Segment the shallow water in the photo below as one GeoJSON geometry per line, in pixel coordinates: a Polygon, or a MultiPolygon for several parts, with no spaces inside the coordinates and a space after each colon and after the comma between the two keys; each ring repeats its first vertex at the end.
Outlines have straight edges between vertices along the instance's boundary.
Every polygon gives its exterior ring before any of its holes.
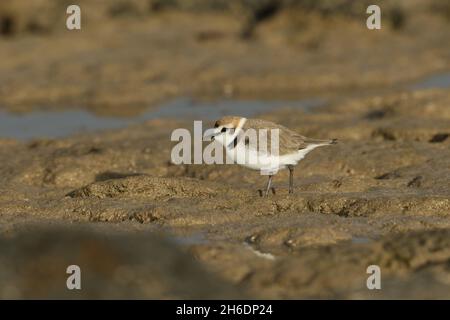
{"type": "Polygon", "coordinates": [[[185,236],[172,236],[170,239],[175,243],[179,245],[186,246],[195,245],[206,244],[209,242],[206,238],[204,233],[195,233],[185,236]]]}
{"type": "Polygon", "coordinates": [[[234,100],[226,99],[207,102],[200,102],[186,98],[180,98],[166,104],[151,112],[152,118],[193,118],[203,120],[212,120],[217,119],[225,115],[238,115],[246,117],[250,117],[262,113],[272,111],[280,107],[309,108],[321,105],[324,101],[317,99],[290,101],[266,100],[234,100]]]}
{"type": "Polygon", "coordinates": [[[83,110],[68,110],[70,111],[44,112],[39,111],[22,114],[18,114],[2,111],[0,111],[0,137],[14,138],[24,140],[41,137],[53,138],[67,136],[71,134],[78,133],[85,131],[118,128],[122,127],[133,121],[126,119],[107,117],[100,117],[83,110]]]}
{"type": "Polygon", "coordinates": [[[371,239],[367,237],[362,237],[362,236],[360,237],[352,237],[351,242],[354,244],[367,244],[373,241],[371,240],[373,239],[371,239]]]}
{"type": "Polygon", "coordinates": [[[450,73],[439,73],[441,74],[436,74],[426,78],[413,85],[411,88],[415,90],[421,89],[425,89],[440,88],[438,89],[446,88],[450,88],[450,73]]]}
{"type": "Polygon", "coordinates": [[[176,118],[206,120],[213,120],[228,114],[234,114],[249,117],[260,113],[272,111],[280,107],[309,108],[323,104],[321,100],[280,101],[230,100],[220,100],[209,102],[200,102],[187,98],[180,98],[164,104],[135,117],[113,117],[99,116],[84,110],[48,111],[39,111],[22,114],[18,114],[0,110],[0,138],[13,138],[23,140],[42,137],[51,138],[63,137],[82,132],[121,128],[148,120],[159,118],[176,118]]]}
{"type": "MultiPolygon", "coordinates": [[[[53,138],[63,137],[82,132],[121,128],[148,120],[159,118],[176,118],[206,120],[213,120],[226,115],[238,115],[249,117],[262,113],[273,111],[281,107],[301,108],[306,109],[324,104],[324,100],[315,99],[291,101],[269,100],[240,100],[224,99],[205,102],[184,97],[170,101],[134,117],[110,117],[96,115],[85,110],[45,111],[39,111],[22,114],[18,114],[0,110],[0,138],[12,138],[23,140],[46,137],[53,138]]],[[[413,90],[436,88],[450,88],[450,73],[439,73],[422,80],[409,87],[413,90]]]]}

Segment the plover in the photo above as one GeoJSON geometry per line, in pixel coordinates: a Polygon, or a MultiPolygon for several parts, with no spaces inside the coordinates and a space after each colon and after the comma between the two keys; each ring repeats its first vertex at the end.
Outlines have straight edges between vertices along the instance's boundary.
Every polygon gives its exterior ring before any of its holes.
{"type": "Polygon", "coordinates": [[[225,116],[215,122],[214,129],[211,129],[211,137],[225,148],[227,156],[231,158],[234,162],[251,169],[264,171],[268,176],[268,181],[265,190],[265,196],[268,196],[269,190],[275,191],[271,186],[273,177],[279,170],[287,168],[290,172],[289,183],[289,193],[293,193],[293,180],[294,166],[298,164],[306,155],[317,147],[330,145],[338,143],[336,139],[324,140],[307,138],[281,125],[268,121],[257,119],[248,119],[243,117],[231,116],[225,116]],[[256,141],[251,138],[256,136],[256,141]],[[265,141],[265,147],[261,140],[265,141]]]}

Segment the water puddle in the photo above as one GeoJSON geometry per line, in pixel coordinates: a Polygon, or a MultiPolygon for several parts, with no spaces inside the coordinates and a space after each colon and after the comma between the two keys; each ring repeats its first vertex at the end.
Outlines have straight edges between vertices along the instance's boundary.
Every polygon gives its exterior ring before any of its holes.
{"type": "Polygon", "coordinates": [[[5,138],[13,138],[21,140],[25,140],[42,137],[51,138],[63,137],[68,135],[87,131],[109,129],[119,128],[129,124],[133,123],[132,119],[125,119],[109,117],[101,117],[82,110],[72,110],[68,111],[48,112],[32,112],[24,114],[18,114],[2,111],[0,111],[0,137],[5,138]]]}
{"type": "MultiPolygon", "coordinates": [[[[292,101],[272,100],[244,100],[222,99],[211,101],[199,101],[189,98],[178,98],[134,117],[117,117],[99,116],[84,110],[46,111],[38,111],[22,114],[13,113],[0,110],[0,138],[12,138],[22,140],[27,140],[35,138],[56,138],[65,137],[73,134],[112,129],[122,128],[148,120],[160,118],[175,118],[205,120],[213,120],[226,115],[238,115],[246,117],[251,117],[261,113],[270,112],[283,107],[307,109],[323,105],[325,101],[321,99],[313,99],[292,101]]],[[[441,73],[433,75],[414,84],[410,88],[414,90],[436,88],[450,88],[450,73],[441,73]]]]}
{"type": "Polygon", "coordinates": [[[0,138],[13,138],[21,140],[25,140],[44,137],[49,138],[63,137],[78,133],[121,128],[148,120],[160,118],[174,118],[208,120],[213,120],[226,115],[237,115],[248,117],[275,110],[281,107],[287,107],[307,109],[324,104],[322,100],[278,101],[264,100],[260,101],[250,100],[220,100],[208,102],[200,102],[187,98],[180,98],[152,109],[136,117],[108,117],[96,115],[84,110],[50,111],[39,111],[22,114],[18,114],[0,110],[0,138]]]}
{"type": "Polygon", "coordinates": [[[287,107],[307,109],[324,104],[323,100],[317,99],[290,101],[264,100],[220,100],[208,102],[198,102],[192,99],[180,98],[166,104],[151,113],[153,118],[187,118],[207,120],[214,120],[226,115],[237,115],[245,117],[250,117],[262,113],[273,111],[278,108],[287,107]]]}
{"type": "Polygon", "coordinates": [[[351,242],[354,244],[367,244],[373,241],[371,240],[373,239],[371,239],[367,237],[352,237],[351,242]]]}
{"type": "Polygon", "coordinates": [[[183,246],[200,245],[209,243],[209,242],[206,238],[204,233],[195,233],[185,236],[172,236],[171,239],[173,241],[177,244],[183,246]]]}
{"type": "Polygon", "coordinates": [[[441,74],[436,74],[429,77],[415,84],[410,88],[416,90],[425,89],[430,89],[434,88],[439,89],[450,88],[450,73],[439,73],[441,74]]]}

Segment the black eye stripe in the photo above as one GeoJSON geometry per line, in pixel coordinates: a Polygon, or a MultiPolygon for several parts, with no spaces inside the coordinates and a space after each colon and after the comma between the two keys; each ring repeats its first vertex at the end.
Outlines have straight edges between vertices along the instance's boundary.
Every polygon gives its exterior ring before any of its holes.
{"type": "Polygon", "coordinates": [[[227,128],[223,127],[221,130],[221,132],[226,132],[227,130],[227,128]]]}

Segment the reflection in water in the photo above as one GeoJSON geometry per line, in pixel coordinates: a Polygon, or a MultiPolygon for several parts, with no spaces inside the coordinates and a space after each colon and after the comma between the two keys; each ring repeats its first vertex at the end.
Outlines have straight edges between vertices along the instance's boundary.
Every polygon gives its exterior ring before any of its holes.
{"type": "Polygon", "coordinates": [[[309,100],[288,102],[278,101],[254,101],[232,100],[222,100],[211,102],[196,102],[192,99],[180,98],[160,106],[135,117],[108,117],[96,115],[84,110],[73,110],[54,112],[37,111],[24,114],[16,114],[0,110],[0,137],[14,138],[24,140],[41,137],[53,138],[62,137],[81,132],[120,128],[148,120],[159,118],[174,118],[208,120],[213,120],[229,114],[249,117],[261,113],[268,112],[280,107],[292,107],[309,108],[323,104],[322,100],[309,100]]]}

